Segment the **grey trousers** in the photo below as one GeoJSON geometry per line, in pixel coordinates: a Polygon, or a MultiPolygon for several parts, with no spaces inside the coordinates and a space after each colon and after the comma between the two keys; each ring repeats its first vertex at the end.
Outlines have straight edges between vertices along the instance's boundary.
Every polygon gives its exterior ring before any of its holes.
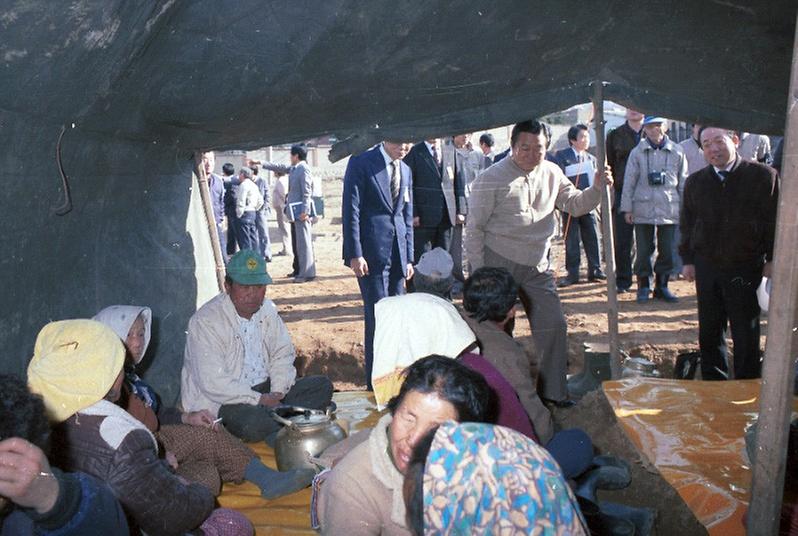
{"type": "Polygon", "coordinates": [[[314,278],[316,275],[315,260],[312,242],[312,223],[307,219],[306,221],[296,221],[292,227],[292,231],[296,233],[296,248],[298,260],[298,272],[296,277],[301,278],[314,278]]]}
{"type": "MultiPolygon", "coordinates": [[[[246,442],[265,441],[271,445],[282,426],[272,418],[270,409],[264,406],[247,404],[231,404],[221,406],[217,415],[223,419],[222,423],[229,432],[246,442]]],[[[331,402],[333,391],[333,384],[326,376],[316,375],[299,378],[285,396],[281,403],[288,405],[294,405],[312,409],[326,409],[331,402]]],[[[254,390],[264,393],[270,392],[270,383],[268,379],[264,384],[253,387],[254,390]]]]}
{"type": "Polygon", "coordinates": [[[538,362],[538,372],[537,391],[540,397],[556,401],[565,400],[568,396],[566,380],[567,370],[567,325],[556,288],[555,279],[551,271],[539,272],[536,268],[518,264],[505,258],[486,247],[484,253],[484,266],[503,267],[508,270],[519,285],[519,296],[526,312],[535,345],[538,362]]]}

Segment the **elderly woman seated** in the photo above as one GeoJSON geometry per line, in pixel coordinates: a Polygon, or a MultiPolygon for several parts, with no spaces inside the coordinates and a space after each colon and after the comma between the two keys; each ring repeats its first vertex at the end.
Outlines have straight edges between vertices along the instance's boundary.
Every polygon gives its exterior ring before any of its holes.
{"type": "Polygon", "coordinates": [[[478,374],[450,358],[434,355],[415,362],[407,369],[404,381],[398,394],[388,402],[389,414],[383,416],[364,442],[356,447],[334,467],[321,488],[318,505],[322,534],[364,535],[369,534],[408,535],[402,490],[403,480],[414,446],[426,433],[447,420],[468,421],[486,421],[492,393],[484,379],[478,374]]]}

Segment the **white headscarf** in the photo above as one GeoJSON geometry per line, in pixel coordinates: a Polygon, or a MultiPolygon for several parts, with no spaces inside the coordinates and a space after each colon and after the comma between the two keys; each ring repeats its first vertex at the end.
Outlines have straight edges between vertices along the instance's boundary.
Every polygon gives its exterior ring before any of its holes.
{"type": "Polygon", "coordinates": [[[143,320],[145,333],[144,338],[144,346],[141,355],[136,360],[134,364],[138,364],[146,353],[151,337],[151,326],[152,314],[151,309],[147,307],[126,305],[113,305],[103,309],[94,316],[93,319],[102,323],[112,329],[123,342],[126,340],[131,327],[140,314],[143,320]]]}
{"type": "Polygon", "coordinates": [[[381,410],[390,399],[398,393],[403,381],[402,372],[417,360],[432,354],[455,358],[465,349],[476,341],[476,337],[453,305],[444,299],[427,293],[414,293],[406,295],[383,298],[375,306],[375,330],[372,381],[377,406],[381,410]]]}

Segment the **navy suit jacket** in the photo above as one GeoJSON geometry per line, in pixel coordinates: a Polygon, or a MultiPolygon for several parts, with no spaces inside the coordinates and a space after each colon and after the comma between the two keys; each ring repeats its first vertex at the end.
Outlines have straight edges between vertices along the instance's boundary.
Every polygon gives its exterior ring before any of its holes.
{"type": "Polygon", "coordinates": [[[393,245],[397,240],[402,272],[406,276],[407,265],[413,258],[413,238],[412,175],[408,166],[399,160],[401,174],[400,191],[395,203],[391,203],[390,176],[380,149],[376,147],[349,160],[345,174],[342,199],[343,241],[343,259],[347,266],[353,258],[364,257],[368,264],[370,273],[377,273],[390,263],[393,245]]]}

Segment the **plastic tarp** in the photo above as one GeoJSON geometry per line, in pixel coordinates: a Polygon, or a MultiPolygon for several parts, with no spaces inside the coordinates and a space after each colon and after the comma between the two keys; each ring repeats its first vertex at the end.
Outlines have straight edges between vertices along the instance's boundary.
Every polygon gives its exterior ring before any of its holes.
{"type": "Polygon", "coordinates": [[[0,371],[23,374],[39,329],[49,320],[89,316],[114,302],[147,305],[153,309],[158,332],[145,375],[168,403],[176,400],[186,324],[198,303],[216,290],[200,207],[193,202],[192,151],[208,148],[254,148],[333,133],[342,141],[333,149],[333,159],[362,150],[383,138],[419,139],[511,123],[589,101],[591,80],[606,82],[605,98],[676,119],[707,122],[754,132],[779,133],[783,129],[797,0],[700,2],[667,1],[547,2],[535,0],[399,3],[382,0],[276,1],[142,0],[5,0],[0,3],[0,183],[2,187],[0,214],[0,305],[0,371]],[[67,127],[61,146],[62,164],[69,178],[74,209],[63,218],[53,213],[65,196],[54,154],[61,127],[67,127]]]}
{"type": "Polygon", "coordinates": [[[760,380],[709,382],[633,378],[602,383],[606,396],[624,430],[639,450],[658,470],[666,481],[674,487],[697,518],[708,530],[710,535],[724,536],[745,535],[743,517],[750,499],[751,467],[745,448],[744,431],[758,417],[760,380]]]}

